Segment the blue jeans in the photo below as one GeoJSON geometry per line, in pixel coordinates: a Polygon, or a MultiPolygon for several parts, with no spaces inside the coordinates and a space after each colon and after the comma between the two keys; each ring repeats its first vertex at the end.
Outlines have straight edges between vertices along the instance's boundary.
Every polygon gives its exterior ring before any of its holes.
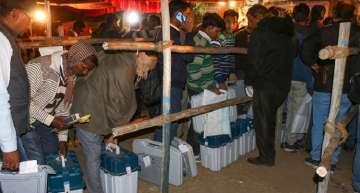
{"type": "MultiPolygon", "coordinates": [[[[171,87],[171,102],[170,113],[176,113],[181,111],[182,109],[182,102],[181,104],[183,90],[181,88],[177,88],[173,87],[172,89],[171,87]]],[[[177,134],[178,122],[172,122],[171,126],[170,135],[170,142],[177,134]]],[[[154,140],[157,141],[162,142],[162,129],[160,128],[158,129],[156,129],[154,135],[154,140]]]]}
{"type": "Polygon", "coordinates": [[[100,158],[101,154],[103,137],[94,133],[85,130],[80,128],[76,128],[76,133],[81,145],[84,157],[85,157],[85,168],[84,172],[87,177],[86,179],[87,191],[90,193],[103,193],[103,191],[100,178],[100,162],[101,162],[100,158]]]}
{"type": "Polygon", "coordinates": [[[40,122],[36,121],[30,127],[29,131],[25,134],[21,136],[21,139],[28,158],[30,160],[37,160],[38,164],[45,164],[45,159],[48,155],[53,154],[57,154],[58,152],[58,146],[59,142],[56,133],[52,132],[52,128],[45,125],[40,122]]]}
{"type": "Polygon", "coordinates": [[[20,161],[25,161],[29,160],[24,147],[23,143],[21,139],[21,137],[17,137],[17,149],[19,153],[20,157],[20,161]]]}
{"type": "MultiPolygon", "coordinates": [[[[310,153],[312,159],[317,161],[321,160],[322,148],[324,136],[324,127],[328,117],[330,109],[331,93],[319,92],[314,92],[313,97],[313,116],[312,139],[312,149],[310,153]]],[[[346,115],[351,106],[351,103],[348,98],[346,94],[343,94],[341,98],[341,103],[339,112],[337,116],[337,119],[342,117],[346,115]]],[[[339,160],[342,148],[339,146],[336,150],[334,154],[332,159],[331,164],[336,164],[339,160]]]]}
{"type": "Polygon", "coordinates": [[[360,192],[360,126],[359,128],[360,122],[360,114],[359,112],[358,121],[357,134],[355,155],[354,157],[353,166],[353,174],[352,179],[353,187],[356,192],[360,192]]]}

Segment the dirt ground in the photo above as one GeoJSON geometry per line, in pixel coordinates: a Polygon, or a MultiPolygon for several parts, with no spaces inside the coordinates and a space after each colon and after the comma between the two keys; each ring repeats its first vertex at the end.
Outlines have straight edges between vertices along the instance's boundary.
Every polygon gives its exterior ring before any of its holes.
{"type": "MultiPolygon", "coordinates": [[[[307,155],[305,152],[291,153],[287,153],[278,148],[277,155],[276,165],[272,167],[253,166],[246,162],[246,157],[256,155],[256,151],[252,152],[218,172],[213,172],[203,167],[199,162],[198,167],[199,174],[195,177],[185,177],[183,185],[177,187],[170,185],[170,192],[173,193],[315,193],[315,185],[312,179],[314,172],[312,168],[304,164],[304,160],[307,155]]],[[[351,172],[353,152],[344,151],[342,157],[334,174],[331,179],[328,193],[353,193],[351,185],[351,172]]],[[[160,192],[159,187],[143,181],[139,180],[139,189],[138,193],[156,193],[160,192]]],[[[152,136],[148,133],[146,134],[138,134],[122,139],[121,146],[131,150],[131,143],[136,138],[147,138],[152,136]]],[[[80,162],[83,163],[83,157],[79,148],[76,149],[79,156],[80,162]]]]}

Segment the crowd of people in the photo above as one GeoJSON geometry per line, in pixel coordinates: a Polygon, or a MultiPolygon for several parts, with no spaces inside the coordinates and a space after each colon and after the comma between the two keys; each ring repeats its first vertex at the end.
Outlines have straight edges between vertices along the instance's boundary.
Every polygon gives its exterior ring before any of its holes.
{"type": "MultiPolygon", "coordinates": [[[[337,45],[340,22],[352,22],[349,47],[360,47],[360,30],[355,20],[355,6],[345,2],[339,2],[334,6],[332,17],[324,18],[326,10],[323,6],[310,7],[304,3],[296,5],[291,13],[284,9],[276,7],[267,8],[259,4],[252,6],[247,13],[248,26],[239,29],[238,23],[239,15],[234,9],[225,11],[223,17],[216,13],[206,13],[199,25],[195,25],[192,4],[179,0],[169,2],[170,16],[170,34],[173,44],[212,48],[225,47],[238,47],[247,49],[249,53],[240,55],[230,54],[185,54],[173,53],[171,59],[172,70],[171,72],[170,113],[177,113],[189,107],[199,106],[195,101],[209,91],[219,96],[228,89],[228,82],[242,81],[246,94],[254,99],[252,106],[257,147],[259,155],[248,159],[249,164],[273,166],[276,160],[275,141],[276,114],[279,107],[284,104],[286,115],[286,137],[281,146],[283,150],[290,152],[298,151],[303,148],[307,138],[311,139],[310,155],[304,162],[315,167],[320,165],[325,122],[329,113],[334,75],[334,60],[320,60],[318,56],[319,50],[327,46],[337,45]],[[299,124],[299,114],[304,112],[303,108],[307,109],[299,124]]],[[[161,114],[162,71],[163,67],[162,56],[151,52],[108,52],[94,47],[84,41],[80,41],[67,50],[58,50],[46,55],[31,59],[28,64],[24,65],[16,37],[26,32],[31,20],[29,10],[33,6],[33,1],[0,0],[0,57],[0,120],[2,127],[0,134],[0,144],[4,169],[17,170],[20,161],[35,160],[42,165],[47,155],[55,153],[66,154],[69,128],[74,127],[85,157],[85,172],[88,193],[103,193],[100,181],[100,155],[104,143],[119,143],[112,135],[112,128],[129,123],[133,118],[139,103],[136,99],[141,99],[149,112],[150,117],[161,114]],[[91,122],[72,126],[68,124],[64,118],[74,113],[92,114],[91,122]]],[[[140,38],[157,42],[162,41],[161,19],[154,14],[142,20],[142,29],[120,28],[122,19],[115,15],[109,15],[101,26],[91,34],[95,38],[140,38]]],[[[348,56],[340,109],[338,119],[342,118],[354,104],[347,96],[351,86],[350,81],[354,75],[360,71],[358,55],[348,56]]],[[[359,126],[354,125],[348,129],[354,131],[350,143],[358,150],[354,157],[353,186],[355,191],[360,192],[360,142],[355,140],[360,135],[359,126]]],[[[191,123],[187,138],[199,160],[199,145],[196,136],[201,129],[191,123]]],[[[68,36],[78,36],[84,27],[84,22],[76,21],[68,36]]],[[[331,168],[334,172],[341,153],[341,145],[334,154],[331,164],[331,168]]],[[[170,134],[172,139],[179,134],[179,122],[172,122],[170,134]]],[[[156,128],[153,140],[162,141],[162,128],[156,128]]]]}

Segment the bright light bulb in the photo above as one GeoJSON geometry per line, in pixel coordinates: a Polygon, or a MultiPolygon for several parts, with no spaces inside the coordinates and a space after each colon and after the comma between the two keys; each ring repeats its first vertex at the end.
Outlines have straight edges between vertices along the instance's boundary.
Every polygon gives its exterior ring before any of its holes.
{"type": "Polygon", "coordinates": [[[235,2],[237,1],[230,1],[229,4],[230,7],[233,8],[235,7],[237,3],[235,2]]]}
{"type": "Polygon", "coordinates": [[[133,11],[129,12],[128,12],[126,16],[126,21],[131,25],[133,25],[139,22],[140,18],[139,14],[137,12],[133,11]]]}
{"type": "Polygon", "coordinates": [[[34,13],[34,19],[39,22],[44,23],[46,20],[46,15],[44,11],[40,10],[36,10],[34,13]]]}
{"type": "Polygon", "coordinates": [[[226,4],[226,2],[218,2],[218,5],[223,6],[227,5],[226,4]]]}

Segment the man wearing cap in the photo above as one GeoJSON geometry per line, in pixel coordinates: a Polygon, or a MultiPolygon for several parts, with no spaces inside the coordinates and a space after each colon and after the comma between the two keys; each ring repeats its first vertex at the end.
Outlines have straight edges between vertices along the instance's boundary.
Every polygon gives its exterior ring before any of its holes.
{"type": "Polygon", "coordinates": [[[58,152],[63,155],[66,153],[67,131],[68,125],[64,122],[64,118],[69,115],[69,111],[72,98],[72,91],[74,79],[78,76],[86,76],[97,64],[96,50],[90,44],[80,41],[71,47],[66,54],[62,51],[53,53],[54,54],[39,57],[32,60],[26,66],[30,84],[31,95],[30,104],[30,121],[31,125],[26,134],[22,136],[22,139],[28,158],[32,160],[37,160],[39,164],[44,164],[46,156],[58,152]],[[56,137],[53,129],[61,130],[56,137]]]}
{"type": "Polygon", "coordinates": [[[33,2],[26,0],[0,0],[0,69],[0,147],[2,154],[3,164],[3,168],[13,170],[18,168],[20,159],[22,160],[26,160],[26,156],[19,137],[25,133],[28,127],[29,119],[29,85],[25,68],[21,57],[21,53],[16,40],[16,35],[21,35],[29,29],[30,23],[30,17],[26,10],[32,7],[33,2]]]}

